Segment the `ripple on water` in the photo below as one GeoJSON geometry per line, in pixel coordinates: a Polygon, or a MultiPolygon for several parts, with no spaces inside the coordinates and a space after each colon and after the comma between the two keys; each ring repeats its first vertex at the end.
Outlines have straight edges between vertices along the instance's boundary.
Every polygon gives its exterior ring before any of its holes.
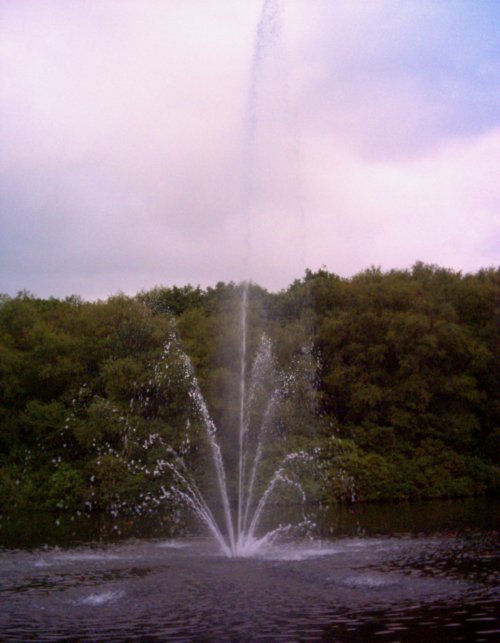
{"type": "Polygon", "coordinates": [[[345,539],[318,542],[308,541],[275,545],[252,559],[230,560],[216,554],[216,549],[201,539],[173,540],[134,540],[104,547],[87,546],[65,551],[53,550],[14,553],[0,561],[0,639],[13,641],[33,639],[128,640],[135,638],[169,640],[332,640],[364,643],[376,641],[479,640],[493,641],[498,635],[498,594],[484,575],[470,577],[458,564],[448,562],[451,557],[473,558],[480,548],[474,544],[472,554],[470,539],[367,539],[363,542],[345,539]],[[441,571],[438,575],[425,571],[432,564],[441,571]]]}
{"type": "Polygon", "coordinates": [[[332,556],[342,552],[342,549],[335,547],[323,547],[299,548],[276,548],[263,551],[258,557],[265,560],[288,561],[304,561],[312,558],[316,558],[332,556]]]}
{"type": "Polygon", "coordinates": [[[114,602],[122,598],[125,594],[125,592],[118,590],[109,591],[94,593],[80,599],[77,603],[82,605],[99,606],[107,603],[114,602]]]}
{"type": "Polygon", "coordinates": [[[121,556],[105,553],[85,553],[73,553],[63,554],[54,556],[54,560],[59,561],[77,562],[96,561],[104,561],[121,560],[122,558],[121,556]]]}
{"type": "Polygon", "coordinates": [[[371,574],[358,574],[342,578],[339,582],[339,584],[349,587],[358,588],[377,589],[377,588],[394,586],[398,584],[398,579],[396,579],[387,574],[371,574]]]}
{"type": "Polygon", "coordinates": [[[185,541],[173,540],[166,540],[168,541],[163,541],[156,544],[156,547],[160,548],[173,549],[185,549],[190,547],[190,543],[185,541]]]}

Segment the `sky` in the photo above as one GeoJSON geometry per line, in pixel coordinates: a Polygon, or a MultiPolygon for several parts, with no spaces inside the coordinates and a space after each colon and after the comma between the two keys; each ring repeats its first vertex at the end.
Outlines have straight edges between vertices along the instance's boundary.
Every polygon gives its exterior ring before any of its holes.
{"type": "Polygon", "coordinates": [[[371,266],[408,269],[418,260],[469,273],[500,264],[500,3],[496,0],[125,0],[0,0],[0,292],[12,294],[24,289],[43,297],[77,294],[89,299],[103,298],[120,291],[130,294],[159,285],[210,285],[249,278],[271,290],[283,289],[309,269],[323,268],[347,278],[371,266]]]}

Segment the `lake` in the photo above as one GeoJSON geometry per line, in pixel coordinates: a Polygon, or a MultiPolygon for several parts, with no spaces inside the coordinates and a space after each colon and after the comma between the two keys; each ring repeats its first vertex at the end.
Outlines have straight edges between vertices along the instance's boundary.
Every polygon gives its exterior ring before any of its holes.
{"type": "Polygon", "coordinates": [[[498,500],[470,499],[409,504],[360,505],[317,511],[315,532],[267,547],[251,558],[229,559],[221,555],[214,543],[202,534],[187,535],[184,530],[170,526],[160,518],[136,521],[47,515],[3,516],[0,521],[0,640],[62,640],[281,641],[491,641],[499,639],[498,528],[498,500]]]}

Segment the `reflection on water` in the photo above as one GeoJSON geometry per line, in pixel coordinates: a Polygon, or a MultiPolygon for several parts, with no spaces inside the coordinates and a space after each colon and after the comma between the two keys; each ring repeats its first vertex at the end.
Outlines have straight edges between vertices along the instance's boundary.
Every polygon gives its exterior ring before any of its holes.
{"type": "Polygon", "coordinates": [[[320,518],[317,537],[273,546],[251,559],[226,560],[210,540],[203,537],[183,538],[151,524],[143,527],[155,531],[155,537],[112,538],[114,529],[103,532],[100,524],[88,540],[43,543],[44,526],[40,527],[36,546],[33,532],[27,531],[28,541],[13,548],[13,539],[21,533],[19,523],[9,535],[2,522],[3,539],[10,548],[0,548],[0,640],[53,639],[114,640],[161,640],[378,641],[493,641],[499,638],[498,533],[494,522],[497,503],[456,503],[427,503],[429,520],[425,523],[425,505],[417,508],[410,525],[402,523],[400,506],[391,508],[383,507],[364,508],[356,514],[325,514],[320,518]]]}
{"type": "MultiPolygon", "coordinates": [[[[316,536],[327,538],[404,534],[431,534],[437,532],[461,533],[467,530],[500,530],[500,522],[497,500],[469,498],[461,500],[441,500],[413,503],[356,504],[349,506],[341,505],[328,508],[310,508],[309,514],[316,524],[316,536]]],[[[0,515],[0,548],[31,548],[43,546],[69,546],[91,542],[118,542],[127,538],[171,538],[182,537],[196,532],[200,527],[189,514],[182,516],[178,523],[173,524],[169,518],[161,515],[136,518],[112,518],[107,515],[56,515],[45,512],[25,515],[0,515]]],[[[270,511],[274,522],[279,511],[279,520],[284,524],[302,521],[303,509],[301,505],[287,508],[271,506],[270,511]]],[[[262,526],[264,532],[268,527],[264,518],[262,526]]]]}

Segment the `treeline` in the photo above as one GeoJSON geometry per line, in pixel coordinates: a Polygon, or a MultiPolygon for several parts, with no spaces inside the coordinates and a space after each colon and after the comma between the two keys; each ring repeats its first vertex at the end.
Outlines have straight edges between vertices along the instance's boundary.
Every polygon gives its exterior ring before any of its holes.
{"type": "MultiPolygon", "coordinates": [[[[249,292],[249,349],[254,353],[262,330],[272,339],[277,360],[285,372],[308,354],[315,363],[314,395],[303,388],[295,405],[287,401],[277,423],[286,443],[315,453],[315,476],[308,486],[313,498],[323,502],[470,496],[498,492],[500,440],[500,270],[491,269],[468,275],[418,263],[409,271],[371,269],[347,280],[323,270],[312,272],[277,294],[251,284],[249,292]]],[[[64,299],[40,299],[28,293],[0,298],[0,504],[3,508],[149,511],[163,504],[172,472],[165,464],[165,451],[176,449],[202,478],[207,475],[200,459],[203,431],[190,409],[185,368],[178,349],[170,348],[177,336],[189,356],[212,415],[228,441],[238,413],[239,307],[241,286],[219,283],[214,288],[158,287],[130,298],[120,294],[104,301],[86,302],[75,296],[64,299]]]]}

